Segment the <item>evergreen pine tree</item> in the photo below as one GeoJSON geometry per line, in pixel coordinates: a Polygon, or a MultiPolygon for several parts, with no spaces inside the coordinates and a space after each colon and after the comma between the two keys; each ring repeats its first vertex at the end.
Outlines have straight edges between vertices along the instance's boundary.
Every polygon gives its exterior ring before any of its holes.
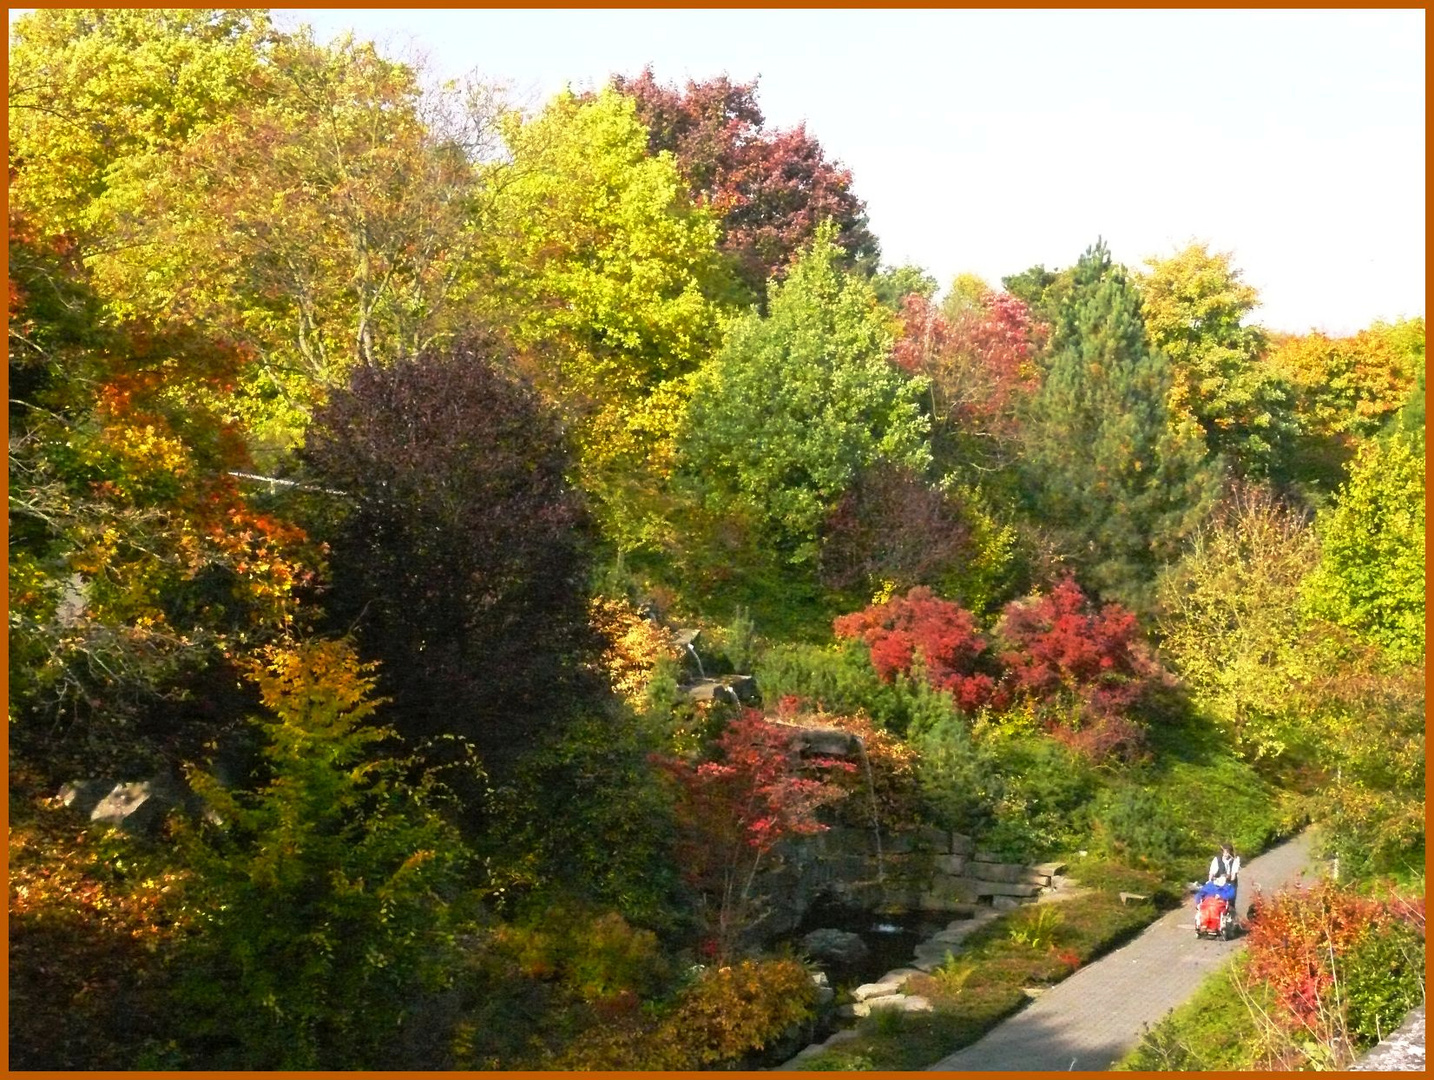
{"type": "Polygon", "coordinates": [[[1048,528],[1061,551],[1090,587],[1137,610],[1148,610],[1156,569],[1178,552],[1179,545],[1214,500],[1219,484],[1219,461],[1206,461],[1199,430],[1191,423],[1169,423],[1168,398],[1172,380],[1168,359],[1147,345],[1138,292],[1101,241],[1083,254],[1055,311],[1042,386],[1032,400],[1026,427],[1025,484],[1031,510],[1048,528]]]}

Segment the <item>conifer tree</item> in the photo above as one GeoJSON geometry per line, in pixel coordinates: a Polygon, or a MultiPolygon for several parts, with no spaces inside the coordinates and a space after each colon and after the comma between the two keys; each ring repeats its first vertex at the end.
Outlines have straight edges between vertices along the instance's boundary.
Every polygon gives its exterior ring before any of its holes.
{"type": "Polygon", "coordinates": [[[1056,308],[1041,389],[1032,399],[1026,427],[1025,485],[1032,510],[1048,527],[1060,550],[1089,584],[1105,596],[1139,610],[1146,610],[1157,565],[1171,558],[1215,497],[1219,480],[1218,461],[1206,461],[1199,430],[1192,422],[1170,424],[1167,404],[1172,381],[1168,359],[1147,347],[1139,295],[1123,268],[1113,263],[1103,241],[1085,252],[1071,274],[1071,286],[1056,308]]]}

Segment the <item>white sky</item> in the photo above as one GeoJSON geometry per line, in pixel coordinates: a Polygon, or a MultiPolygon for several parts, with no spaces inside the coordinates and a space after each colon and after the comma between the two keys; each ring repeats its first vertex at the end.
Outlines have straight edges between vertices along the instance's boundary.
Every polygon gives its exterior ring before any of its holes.
{"type": "Polygon", "coordinates": [[[888,264],[917,263],[946,285],[957,272],[975,272],[992,284],[1039,261],[1052,269],[1069,265],[1099,236],[1131,267],[1197,239],[1229,252],[1264,301],[1254,318],[1272,329],[1350,333],[1374,321],[1425,313],[1425,11],[665,11],[341,10],[276,11],[281,25],[311,24],[323,39],[345,30],[380,43],[389,55],[424,54],[442,77],[478,72],[540,102],[563,87],[600,86],[611,72],[634,74],[650,61],[664,83],[725,73],[742,82],[760,75],[758,99],[771,127],[806,123],[828,154],[851,169],[888,264]]]}

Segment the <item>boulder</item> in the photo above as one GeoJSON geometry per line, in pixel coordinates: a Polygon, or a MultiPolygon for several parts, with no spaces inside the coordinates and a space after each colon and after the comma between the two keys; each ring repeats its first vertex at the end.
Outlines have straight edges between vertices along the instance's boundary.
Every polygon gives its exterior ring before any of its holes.
{"type": "Polygon", "coordinates": [[[851,964],[861,961],[868,953],[868,948],[859,935],[854,933],[832,928],[822,928],[810,932],[802,938],[803,950],[814,959],[831,961],[843,964],[851,964]]]}
{"type": "Polygon", "coordinates": [[[968,871],[979,880],[1013,883],[1022,882],[1034,883],[1031,869],[1021,864],[1003,863],[992,863],[981,861],[972,861],[968,871]]]}
{"type": "Polygon", "coordinates": [[[909,996],[895,994],[887,996],[878,997],[844,1006],[839,1010],[839,1015],[846,1017],[865,1017],[878,1010],[888,1010],[904,1012],[925,1012],[932,1011],[932,1006],[928,999],[915,995],[909,996]]]}
{"type": "Polygon", "coordinates": [[[1013,896],[998,895],[992,898],[992,903],[993,909],[997,911],[1008,911],[1017,909],[1023,905],[1023,901],[1013,896]]]}
{"type": "Polygon", "coordinates": [[[101,779],[79,780],[64,784],[57,795],[61,804],[76,810],[93,822],[121,828],[134,833],[145,833],[157,830],[171,809],[181,805],[192,812],[199,811],[198,800],[174,778],[161,774],[145,781],[121,782],[101,779]]]}
{"type": "Polygon", "coordinates": [[[958,833],[952,833],[950,839],[950,853],[968,856],[975,855],[975,843],[971,837],[958,833]]]}

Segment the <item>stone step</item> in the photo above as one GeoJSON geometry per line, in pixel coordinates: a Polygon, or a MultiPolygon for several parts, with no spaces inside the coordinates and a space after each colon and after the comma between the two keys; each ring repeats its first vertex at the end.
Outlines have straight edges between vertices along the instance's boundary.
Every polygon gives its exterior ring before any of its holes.
{"type": "Polygon", "coordinates": [[[978,881],[976,890],[978,896],[985,897],[1003,896],[1024,897],[1030,897],[1038,895],[1042,890],[1042,886],[1035,884],[999,882],[993,881],[978,881]]]}

